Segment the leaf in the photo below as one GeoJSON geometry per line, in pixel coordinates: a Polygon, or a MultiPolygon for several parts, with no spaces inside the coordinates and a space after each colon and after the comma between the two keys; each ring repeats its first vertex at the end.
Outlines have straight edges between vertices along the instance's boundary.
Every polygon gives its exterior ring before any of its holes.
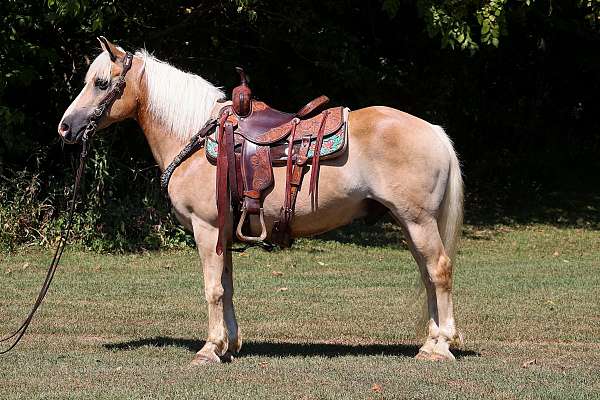
{"type": "Polygon", "coordinates": [[[382,393],[383,389],[381,385],[376,383],[372,385],[371,390],[376,393],[382,393]]]}
{"type": "Polygon", "coordinates": [[[484,35],[488,33],[490,29],[489,21],[487,20],[488,19],[484,20],[482,25],[481,34],[484,35]]]}
{"type": "Polygon", "coordinates": [[[537,363],[536,359],[532,359],[532,360],[525,361],[521,366],[523,368],[528,368],[532,365],[538,364],[537,363]]]}

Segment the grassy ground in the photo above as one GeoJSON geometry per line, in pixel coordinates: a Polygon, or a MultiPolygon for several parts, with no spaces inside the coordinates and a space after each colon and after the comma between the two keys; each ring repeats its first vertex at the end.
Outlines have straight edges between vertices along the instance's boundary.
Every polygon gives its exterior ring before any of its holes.
{"type": "MultiPolygon", "coordinates": [[[[407,250],[401,245],[397,232],[385,226],[364,230],[360,227],[316,240],[302,240],[293,250],[273,253],[253,249],[234,255],[236,266],[236,305],[245,341],[242,356],[230,364],[192,368],[188,364],[204,337],[206,320],[199,263],[194,251],[117,255],[102,255],[79,251],[67,252],[45,303],[18,349],[0,358],[0,398],[95,398],[222,398],[241,399],[284,398],[316,399],[325,398],[362,399],[397,398],[600,399],[600,231],[588,229],[561,229],[545,225],[481,230],[468,226],[458,259],[455,281],[456,317],[466,339],[465,349],[456,352],[459,362],[439,364],[412,360],[420,343],[414,339],[414,321],[419,308],[413,302],[416,267],[407,250]]],[[[36,249],[0,255],[0,333],[17,325],[28,309],[42,279],[51,252],[36,249]]]]}

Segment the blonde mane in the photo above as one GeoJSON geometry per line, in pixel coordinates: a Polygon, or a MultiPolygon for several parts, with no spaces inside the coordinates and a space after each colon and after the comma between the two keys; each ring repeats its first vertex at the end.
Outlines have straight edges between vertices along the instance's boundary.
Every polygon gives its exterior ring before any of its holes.
{"type": "MultiPolygon", "coordinates": [[[[223,91],[199,76],[181,71],[165,62],[158,60],[143,49],[136,52],[136,57],[142,58],[144,63],[144,77],[148,93],[148,99],[147,110],[152,117],[165,126],[165,130],[184,142],[201,129],[211,116],[211,112],[216,101],[225,97],[223,91]]],[[[95,79],[110,79],[112,66],[108,52],[102,52],[92,63],[86,75],[86,83],[90,83],[95,79]]]]}

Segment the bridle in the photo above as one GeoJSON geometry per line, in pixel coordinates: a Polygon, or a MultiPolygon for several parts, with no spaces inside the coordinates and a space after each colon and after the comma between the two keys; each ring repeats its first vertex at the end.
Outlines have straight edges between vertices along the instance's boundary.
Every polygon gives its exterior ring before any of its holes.
{"type": "Polygon", "coordinates": [[[106,112],[118,98],[122,95],[126,85],[125,76],[132,66],[133,54],[127,51],[122,60],[123,68],[120,74],[111,89],[104,97],[93,111],[88,119],[88,123],[81,137],[81,141],[82,147],[80,155],[80,161],[74,183],[72,200],[69,208],[67,222],[62,232],[52,260],[48,268],[47,274],[39,293],[29,313],[18,329],[11,334],[0,339],[0,342],[6,342],[13,338],[13,343],[5,350],[0,351],[0,355],[7,353],[15,347],[25,334],[37,310],[42,303],[53,279],[56,270],[66,245],[71,229],[80,183],[88,153],[90,142],[98,127],[99,122],[104,116],[106,112]]]}
{"type": "Polygon", "coordinates": [[[122,60],[123,68],[115,83],[109,92],[105,96],[93,111],[88,119],[88,123],[82,135],[82,142],[87,139],[96,132],[99,122],[106,112],[119,97],[120,99],[126,85],[125,77],[127,73],[131,68],[134,55],[127,51],[122,60]]]}

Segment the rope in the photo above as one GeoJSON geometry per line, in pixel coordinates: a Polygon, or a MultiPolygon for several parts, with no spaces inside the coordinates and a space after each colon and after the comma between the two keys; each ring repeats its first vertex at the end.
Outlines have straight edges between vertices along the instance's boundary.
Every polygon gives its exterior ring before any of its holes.
{"type": "Polygon", "coordinates": [[[83,172],[88,153],[88,143],[93,135],[96,131],[100,120],[104,115],[106,111],[123,93],[126,85],[125,76],[132,66],[133,54],[128,52],[123,56],[123,68],[117,80],[111,89],[98,105],[92,112],[90,116],[85,130],[82,135],[82,149],[80,155],[80,162],[76,175],[73,188],[73,194],[65,228],[62,232],[52,260],[50,264],[44,281],[35,302],[27,316],[18,329],[11,334],[0,339],[0,343],[9,341],[14,338],[13,343],[5,350],[0,351],[0,355],[5,354],[12,350],[20,341],[25,334],[37,310],[42,303],[48,291],[65,248],[71,229],[78,193],[83,172]]]}
{"type": "Polygon", "coordinates": [[[0,351],[0,355],[7,353],[17,345],[25,334],[37,310],[42,303],[47,293],[66,245],[71,229],[80,183],[88,153],[88,142],[89,138],[88,134],[94,126],[88,126],[82,138],[82,149],[80,155],[80,161],[73,187],[73,194],[68,214],[67,223],[64,230],[62,232],[52,260],[50,264],[44,281],[35,302],[27,316],[18,329],[11,334],[0,339],[0,342],[6,342],[15,337],[13,342],[7,349],[0,351]]]}

